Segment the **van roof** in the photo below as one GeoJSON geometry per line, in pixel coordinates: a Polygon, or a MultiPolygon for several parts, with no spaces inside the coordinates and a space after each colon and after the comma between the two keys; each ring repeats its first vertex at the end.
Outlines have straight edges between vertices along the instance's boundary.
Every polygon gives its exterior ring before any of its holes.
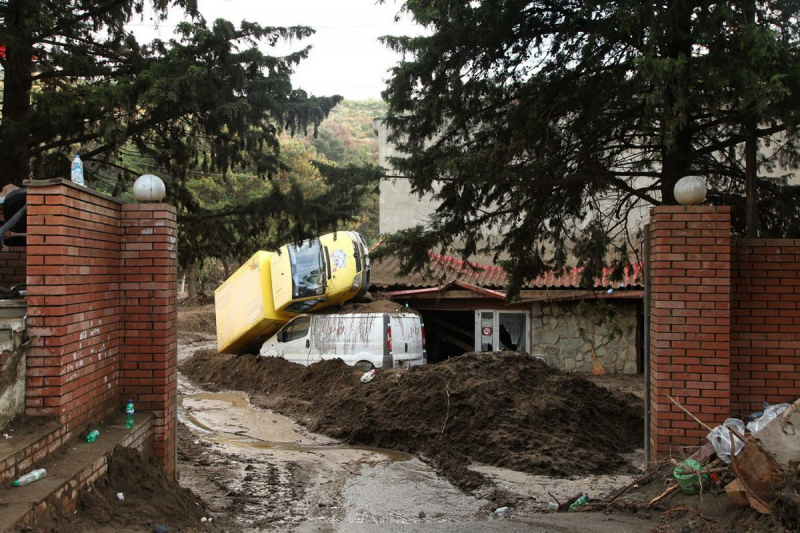
{"type": "Polygon", "coordinates": [[[396,312],[368,312],[346,313],[314,313],[302,314],[298,316],[317,316],[329,318],[333,318],[337,317],[344,318],[354,318],[373,317],[385,315],[389,315],[411,317],[416,317],[420,318],[420,314],[410,311],[400,311],[396,312]]]}

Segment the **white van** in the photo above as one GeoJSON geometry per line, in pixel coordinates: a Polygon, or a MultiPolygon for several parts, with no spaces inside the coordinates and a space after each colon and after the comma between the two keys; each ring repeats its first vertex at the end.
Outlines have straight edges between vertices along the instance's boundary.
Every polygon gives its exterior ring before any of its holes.
{"type": "Polygon", "coordinates": [[[282,357],[290,361],[305,365],[327,359],[341,358],[346,364],[362,369],[404,367],[427,363],[424,327],[421,317],[417,314],[409,312],[382,313],[378,312],[366,313],[300,315],[285,325],[281,330],[262,345],[259,355],[282,357]]]}

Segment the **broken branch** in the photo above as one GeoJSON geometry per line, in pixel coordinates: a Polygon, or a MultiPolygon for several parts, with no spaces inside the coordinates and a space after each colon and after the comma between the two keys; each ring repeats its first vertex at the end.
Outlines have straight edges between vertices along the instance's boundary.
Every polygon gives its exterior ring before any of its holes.
{"type": "Polygon", "coordinates": [[[450,381],[448,381],[446,385],[445,389],[447,396],[447,408],[446,415],[440,434],[443,434],[448,420],[449,419],[450,401],[449,385],[450,381]]]}
{"type": "Polygon", "coordinates": [[[671,486],[661,494],[655,498],[650,501],[646,507],[646,509],[650,509],[653,505],[666,497],[674,492],[680,487],[676,484],[671,486]]]}
{"type": "Polygon", "coordinates": [[[667,397],[680,409],[683,411],[695,421],[710,432],[713,429],[700,420],[694,415],[690,412],[675,399],[668,395],[667,397]]]}
{"type": "Polygon", "coordinates": [[[607,503],[609,506],[615,502],[616,500],[627,492],[632,488],[645,482],[654,477],[655,472],[651,472],[653,473],[648,474],[633,481],[628,485],[624,487],[617,492],[613,496],[607,503]]]}

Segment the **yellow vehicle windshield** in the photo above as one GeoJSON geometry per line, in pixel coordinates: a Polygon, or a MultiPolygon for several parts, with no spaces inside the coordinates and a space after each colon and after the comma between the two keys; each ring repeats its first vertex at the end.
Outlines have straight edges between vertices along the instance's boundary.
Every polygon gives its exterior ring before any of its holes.
{"type": "Polygon", "coordinates": [[[343,303],[365,293],[369,283],[369,260],[365,240],[356,232],[339,232],[321,236],[320,238],[287,245],[281,248],[277,256],[273,258],[272,273],[274,303],[277,310],[293,314],[297,314],[343,303]]]}
{"type": "Polygon", "coordinates": [[[325,260],[323,254],[323,249],[319,240],[315,239],[296,244],[291,244],[286,246],[289,258],[292,283],[292,300],[298,300],[310,297],[321,296],[325,294],[326,274],[325,260]]]}

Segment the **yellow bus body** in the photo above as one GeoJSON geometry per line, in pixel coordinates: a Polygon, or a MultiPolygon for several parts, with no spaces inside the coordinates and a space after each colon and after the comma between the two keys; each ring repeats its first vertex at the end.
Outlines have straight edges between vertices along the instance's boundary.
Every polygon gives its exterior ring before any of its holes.
{"type": "Polygon", "coordinates": [[[258,349],[262,343],[280,329],[293,316],[276,310],[273,304],[273,292],[271,270],[271,261],[278,256],[271,252],[259,251],[254,255],[223,283],[215,292],[215,305],[218,349],[220,353],[241,353],[247,350],[258,349]]]}

